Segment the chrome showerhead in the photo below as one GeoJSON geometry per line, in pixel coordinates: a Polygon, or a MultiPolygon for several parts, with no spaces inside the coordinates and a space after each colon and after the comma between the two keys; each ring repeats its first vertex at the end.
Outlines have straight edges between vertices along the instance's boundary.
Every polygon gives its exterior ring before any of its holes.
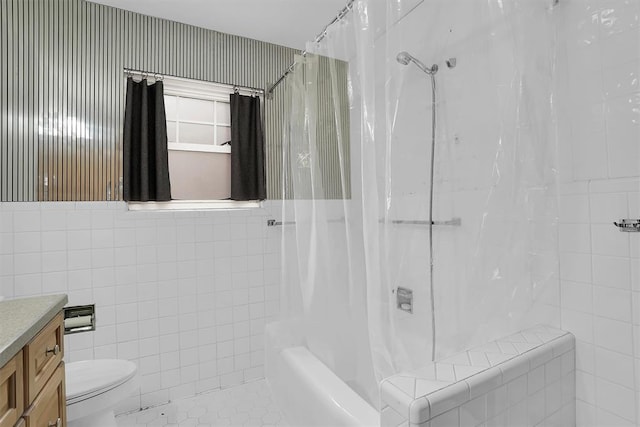
{"type": "Polygon", "coordinates": [[[411,61],[417,66],[424,72],[430,75],[435,74],[438,70],[438,66],[434,63],[431,68],[427,68],[425,64],[420,61],[407,52],[403,51],[396,56],[396,60],[403,65],[408,65],[411,61]]]}
{"type": "Polygon", "coordinates": [[[408,65],[412,58],[413,58],[408,52],[404,51],[398,54],[396,58],[398,62],[402,64],[403,65],[408,65]]]}

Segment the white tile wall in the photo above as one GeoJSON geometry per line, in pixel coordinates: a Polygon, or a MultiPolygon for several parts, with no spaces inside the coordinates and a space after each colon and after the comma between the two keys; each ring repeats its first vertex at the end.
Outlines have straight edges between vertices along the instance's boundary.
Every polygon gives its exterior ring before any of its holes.
{"type": "Polygon", "coordinates": [[[96,303],[97,331],[65,337],[67,361],[115,357],[133,360],[138,364],[141,375],[140,393],[122,406],[121,411],[154,405],[179,397],[217,388],[230,386],[263,377],[263,326],[277,314],[279,302],[279,229],[266,227],[270,208],[244,211],[154,213],[128,212],[123,202],[49,202],[45,203],[0,203],[0,296],[21,297],[51,293],[68,293],[70,305],[96,303]]]}
{"type": "Polygon", "coordinates": [[[571,145],[571,150],[559,150],[561,157],[560,226],[563,243],[560,248],[562,328],[574,333],[577,339],[577,426],[615,426],[638,425],[640,393],[640,333],[638,329],[640,306],[640,274],[640,235],[618,232],[611,223],[621,218],[640,218],[640,155],[638,142],[640,138],[639,98],[640,54],[640,2],[636,0],[564,0],[559,10],[562,14],[567,63],[563,63],[570,81],[564,100],[567,117],[560,122],[569,124],[567,138],[560,141],[560,145],[571,145]]]}
{"type": "Polygon", "coordinates": [[[630,248],[638,244],[640,235],[620,232],[611,223],[622,218],[640,217],[640,207],[636,202],[640,186],[640,178],[593,181],[580,185],[568,183],[561,186],[560,202],[565,208],[560,213],[561,228],[570,225],[585,225],[592,242],[591,247],[561,249],[561,284],[562,328],[575,334],[577,341],[577,367],[578,425],[635,425],[638,421],[637,396],[640,396],[639,366],[640,316],[640,285],[637,274],[640,258],[638,253],[630,248]],[[579,215],[572,214],[579,205],[586,211],[579,215]]]}

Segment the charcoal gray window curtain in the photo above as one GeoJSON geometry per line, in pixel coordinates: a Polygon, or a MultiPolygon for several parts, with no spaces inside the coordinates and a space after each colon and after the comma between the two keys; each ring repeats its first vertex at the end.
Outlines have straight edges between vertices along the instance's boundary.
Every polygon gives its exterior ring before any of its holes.
{"type": "Polygon", "coordinates": [[[125,201],[171,201],[168,160],[166,119],[162,80],[148,86],[146,79],[136,83],[130,76],[127,80],[126,106],[125,111],[123,148],[123,197],[125,201]]]}
{"type": "Polygon", "coordinates": [[[231,200],[264,200],[266,196],[264,158],[264,138],[262,126],[260,107],[260,101],[258,97],[239,95],[241,94],[230,94],[231,127],[231,200]]]}

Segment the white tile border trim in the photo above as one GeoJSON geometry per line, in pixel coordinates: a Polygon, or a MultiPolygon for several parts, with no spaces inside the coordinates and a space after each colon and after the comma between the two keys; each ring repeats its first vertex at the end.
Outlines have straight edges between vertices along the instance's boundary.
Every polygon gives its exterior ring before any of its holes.
{"type": "Polygon", "coordinates": [[[380,385],[382,408],[390,407],[399,414],[406,414],[409,424],[420,424],[463,404],[504,384],[548,362],[552,359],[575,349],[575,338],[571,333],[543,325],[539,325],[469,350],[461,352],[417,370],[399,374],[384,379],[380,385]]]}

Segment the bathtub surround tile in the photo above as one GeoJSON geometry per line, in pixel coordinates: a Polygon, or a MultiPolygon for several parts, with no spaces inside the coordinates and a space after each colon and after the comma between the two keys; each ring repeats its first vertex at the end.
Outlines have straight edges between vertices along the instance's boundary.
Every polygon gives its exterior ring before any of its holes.
{"type": "Polygon", "coordinates": [[[629,324],[632,320],[632,312],[631,301],[632,293],[628,290],[606,288],[598,286],[593,286],[593,296],[594,300],[593,311],[596,316],[622,321],[629,324]]]}
{"type": "Polygon", "coordinates": [[[592,312],[593,308],[593,294],[592,285],[590,284],[574,282],[567,280],[563,280],[561,283],[561,304],[562,308],[584,312],[592,312]]]}
{"type": "Polygon", "coordinates": [[[468,351],[468,356],[471,362],[471,365],[477,367],[488,367],[491,365],[485,353],[484,352],[476,351],[468,351]]]}
{"type": "Polygon", "coordinates": [[[634,361],[633,357],[615,352],[599,347],[595,348],[595,373],[598,377],[607,379],[608,381],[633,389],[634,387],[634,376],[628,374],[634,371],[634,361]]]}
{"type": "Polygon", "coordinates": [[[627,355],[633,355],[633,325],[629,322],[625,322],[599,317],[594,318],[594,343],[599,346],[627,355]]]}
{"type": "Polygon", "coordinates": [[[509,355],[516,355],[520,353],[513,344],[514,343],[497,341],[496,343],[498,346],[502,354],[509,355]]]}
{"type": "Polygon", "coordinates": [[[586,343],[594,343],[594,334],[593,327],[594,317],[592,313],[586,313],[565,309],[563,309],[561,315],[561,322],[567,330],[570,330],[577,340],[586,343]]]}
{"type": "MultiPolygon", "coordinates": [[[[550,341],[554,358],[561,356],[565,357],[572,352],[575,352],[575,337],[571,334],[566,334],[550,341]]],[[[572,357],[575,358],[575,353],[572,357]]]]}
{"type": "Polygon", "coordinates": [[[419,424],[420,425],[425,424],[419,420],[430,419],[433,417],[431,403],[427,397],[420,397],[412,402],[409,407],[408,418],[407,422],[411,425],[419,424]],[[416,420],[415,422],[411,420],[416,420]]]}
{"type": "Polygon", "coordinates": [[[407,420],[409,419],[409,410],[414,400],[416,400],[413,394],[410,395],[399,388],[388,380],[387,378],[381,382],[380,387],[381,400],[384,406],[388,406],[392,408],[400,414],[406,414],[407,420]]]}
{"type": "MultiPolygon", "coordinates": [[[[627,257],[621,257],[603,256],[594,254],[592,257],[593,279],[593,285],[623,289],[627,290],[631,288],[630,283],[630,259],[627,257]]],[[[611,230],[617,233],[620,232],[616,230],[611,230]]]]}
{"type": "MultiPolygon", "coordinates": [[[[396,414],[407,414],[409,425],[416,426],[447,425],[451,426],[490,425],[535,425],[544,422],[550,425],[575,425],[575,386],[576,382],[575,337],[564,331],[544,326],[538,326],[454,355],[414,371],[393,376],[384,380],[380,386],[382,407],[390,406],[396,414]],[[445,363],[457,372],[465,373],[454,381],[437,381],[438,372],[445,363]],[[496,364],[488,366],[493,358],[496,364]],[[472,367],[474,360],[481,362],[472,367]],[[525,345],[518,350],[518,344],[525,345]]],[[[397,421],[391,415],[388,421],[397,421]]]]}
{"type": "MultiPolygon", "coordinates": [[[[458,381],[442,389],[437,392],[431,393],[426,396],[429,402],[430,410],[430,416],[434,418],[444,413],[460,406],[470,400],[469,385],[466,381],[458,381]]],[[[411,423],[415,421],[410,418],[411,423]]]]}
{"type": "Polygon", "coordinates": [[[460,381],[472,376],[484,370],[480,367],[474,367],[463,365],[455,365],[453,366],[455,373],[456,381],[460,381]]]}
{"type": "Polygon", "coordinates": [[[501,369],[497,368],[495,369],[486,369],[473,376],[466,379],[465,380],[469,387],[470,391],[470,399],[487,393],[503,384],[501,369]]]}
{"type": "Polygon", "coordinates": [[[501,364],[499,366],[503,383],[509,383],[516,378],[518,378],[524,375],[528,372],[530,368],[528,363],[522,363],[517,357],[512,359],[508,360],[501,364]]]}
{"type": "Polygon", "coordinates": [[[441,381],[451,382],[456,381],[456,377],[454,367],[453,365],[440,363],[435,363],[436,373],[436,380],[441,381]]]}
{"type": "Polygon", "coordinates": [[[595,388],[595,379],[594,375],[583,371],[577,370],[576,373],[576,395],[577,399],[581,400],[590,404],[595,404],[596,397],[595,388]]]}
{"type": "Polygon", "coordinates": [[[500,364],[505,361],[510,359],[513,355],[506,354],[500,353],[485,353],[488,360],[491,366],[495,366],[500,364]]]}
{"type": "Polygon", "coordinates": [[[615,384],[600,378],[596,378],[596,399],[598,407],[616,415],[631,422],[635,420],[636,413],[635,403],[635,392],[631,389],[615,384]]]}
{"type": "Polygon", "coordinates": [[[543,365],[529,371],[527,375],[528,381],[527,379],[528,386],[527,391],[528,395],[533,395],[544,388],[545,384],[545,366],[543,365]]]}
{"type": "Polygon", "coordinates": [[[459,410],[460,422],[460,426],[474,426],[482,424],[487,418],[487,395],[482,395],[467,402],[460,406],[459,410]]]}
{"type": "Polygon", "coordinates": [[[598,408],[595,411],[596,413],[594,418],[597,426],[604,426],[627,427],[635,427],[638,425],[636,423],[621,417],[618,414],[612,413],[604,409],[598,408]]]}
{"type": "MultiPolygon", "coordinates": [[[[592,246],[591,253],[599,255],[622,257],[629,257],[630,253],[630,240],[631,236],[627,233],[623,233],[614,229],[612,230],[611,223],[606,224],[594,224],[591,226],[592,246]],[[612,234],[612,231],[618,231],[618,232],[612,234]]],[[[620,217],[623,218],[627,218],[627,215],[620,217]]]]}
{"type": "Polygon", "coordinates": [[[518,352],[518,354],[521,354],[526,352],[534,348],[535,348],[535,344],[530,343],[526,342],[517,342],[513,343],[514,347],[518,352]]]}
{"type": "Polygon", "coordinates": [[[528,425],[534,426],[540,424],[544,420],[545,416],[545,390],[541,390],[536,393],[528,397],[527,413],[528,425]]]}
{"type": "Polygon", "coordinates": [[[627,193],[621,192],[616,193],[598,192],[589,195],[590,211],[590,223],[611,225],[612,218],[616,218],[618,219],[625,218],[629,215],[627,193]]]}
{"type": "Polygon", "coordinates": [[[589,231],[589,226],[585,224],[561,224],[559,230],[559,238],[560,250],[568,252],[585,253],[589,253],[591,246],[591,234],[589,231]]]}
{"type": "Polygon", "coordinates": [[[568,280],[574,282],[587,283],[591,283],[592,279],[592,259],[591,254],[583,254],[577,253],[560,251],[560,275],[561,279],[568,280]]]}
{"type": "Polygon", "coordinates": [[[432,380],[416,379],[416,383],[414,395],[414,398],[418,397],[422,397],[430,394],[434,392],[445,388],[454,383],[452,382],[443,382],[432,380]]]}
{"type": "Polygon", "coordinates": [[[551,345],[551,351],[546,351],[546,348],[542,347],[537,347],[533,349],[526,353],[529,363],[530,370],[533,370],[537,368],[542,366],[553,358],[553,345],[551,345]]]}
{"type": "MultiPolygon", "coordinates": [[[[427,426],[428,427],[442,427],[457,426],[461,425],[460,422],[460,417],[458,408],[456,408],[443,414],[437,416],[433,418],[427,426]]],[[[421,427],[425,424],[420,424],[421,427]]]]}
{"type": "Polygon", "coordinates": [[[446,363],[451,364],[457,366],[471,366],[471,362],[469,356],[467,352],[460,352],[445,358],[440,361],[442,363],[446,363]]]}
{"type": "Polygon", "coordinates": [[[408,419],[404,416],[397,412],[392,408],[388,406],[382,408],[380,414],[381,423],[380,424],[381,427],[397,427],[408,419]]]}
{"type": "Polygon", "coordinates": [[[553,383],[559,381],[562,377],[561,373],[562,371],[562,355],[555,357],[545,364],[545,372],[544,374],[545,386],[548,386],[553,383]]]}
{"type": "Polygon", "coordinates": [[[560,223],[569,224],[573,223],[582,224],[590,223],[590,211],[589,206],[590,200],[587,194],[576,194],[574,195],[568,195],[560,199],[558,208],[559,210],[559,219],[560,223]]]}

